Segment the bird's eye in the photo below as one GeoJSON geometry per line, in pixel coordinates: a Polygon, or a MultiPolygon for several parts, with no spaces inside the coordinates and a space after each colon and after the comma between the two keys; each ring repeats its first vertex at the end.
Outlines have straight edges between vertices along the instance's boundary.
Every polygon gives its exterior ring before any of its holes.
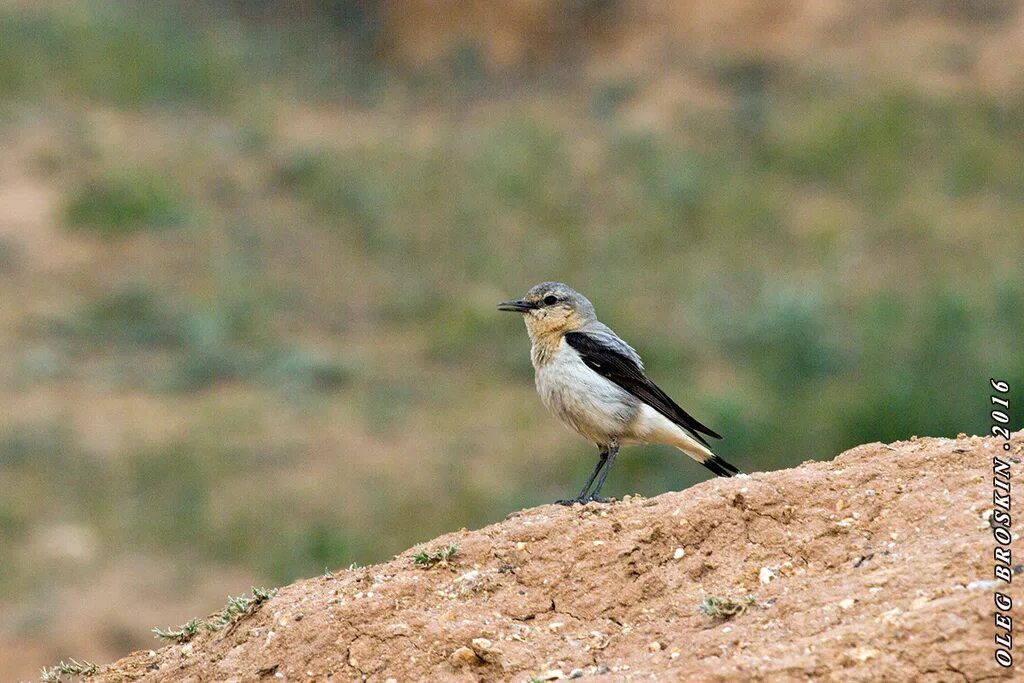
{"type": "Polygon", "coordinates": [[[550,306],[555,304],[558,302],[558,298],[554,295],[549,295],[544,298],[544,304],[550,306]]]}

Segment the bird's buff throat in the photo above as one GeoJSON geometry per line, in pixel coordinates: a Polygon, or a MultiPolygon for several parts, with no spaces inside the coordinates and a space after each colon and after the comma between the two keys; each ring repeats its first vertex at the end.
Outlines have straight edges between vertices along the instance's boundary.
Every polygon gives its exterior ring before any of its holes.
{"type": "Polygon", "coordinates": [[[566,314],[555,316],[541,316],[526,315],[525,320],[529,337],[532,343],[531,356],[534,367],[538,368],[546,365],[557,351],[562,341],[564,334],[578,329],[583,326],[583,321],[573,311],[566,314]]]}

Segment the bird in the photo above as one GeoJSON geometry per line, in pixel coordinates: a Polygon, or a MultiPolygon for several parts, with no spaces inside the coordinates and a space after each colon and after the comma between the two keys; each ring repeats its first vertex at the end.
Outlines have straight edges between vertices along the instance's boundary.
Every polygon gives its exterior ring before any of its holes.
{"type": "Polygon", "coordinates": [[[730,477],[740,473],[737,468],[712,452],[706,437],[721,439],[720,435],[690,415],[647,377],[640,355],[610,328],[598,320],[594,306],[585,296],[561,282],[543,282],[531,288],[524,298],[501,302],[498,310],[522,313],[531,343],[531,361],[535,371],[535,386],[545,407],[566,426],[597,445],[599,452],[598,462],[577,497],[555,501],[563,505],[611,502],[599,495],[622,444],[670,444],[703,465],[717,476],[730,477]]]}

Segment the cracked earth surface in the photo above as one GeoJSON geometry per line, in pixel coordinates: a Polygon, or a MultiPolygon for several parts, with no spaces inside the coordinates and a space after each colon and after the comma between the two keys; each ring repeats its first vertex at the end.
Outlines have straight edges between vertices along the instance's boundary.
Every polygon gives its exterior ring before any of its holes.
{"type": "MultiPolygon", "coordinates": [[[[651,498],[629,497],[615,504],[568,508],[552,505],[513,513],[503,522],[475,531],[458,531],[413,548],[387,563],[305,580],[286,587],[233,629],[197,635],[191,642],[135,653],[100,670],[97,681],[393,680],[520,681],[574,676],[604,680],[803,681],[978,681],[1011,678],[993,663],[993,537],[987,520],[992,508],[992,458],[1009,459],[1014,483],[1021,481],[1024,435],[1017,433],[1006,453],[1000,440],[979,437],[931,438],[856,447],[827,462],[806,463],[794,469],[705,482],[688,490],[651,498]],[[710,617],[697,608],[707,596],[738,599],[747,607],[728,619],[710,617]],[[412,563],[416,552],[433,552],[449,543],[458,546],[456,557],[424,569],[412,563]]],[[[1002,590],[1024,605],[1024,575],[1002,590]]],[[[1024,513],[1015,517],[1011,529],[1019,539],[1024,513]]]]}

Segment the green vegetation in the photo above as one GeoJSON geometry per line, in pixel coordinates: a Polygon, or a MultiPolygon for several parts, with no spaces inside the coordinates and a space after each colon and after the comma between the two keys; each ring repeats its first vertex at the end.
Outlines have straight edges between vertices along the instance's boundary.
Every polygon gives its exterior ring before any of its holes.
{"type": "Polygon", "coordinates": [[[185,219],[186,211],[181,201],[166,189],[167,179],[161,179],[135,171],[125,171],[110,177],[89,180],[73,194],[66,209],[67,220],[71,225],[87,228],[107,237],[116,237],[146,228],[161,228],[181,224],[185,219]]]}
{"type": "Polygon", "coordinates": [[[354,370],[345,362],[294,346],[287,340],[268,333],[264,326],[270,313],[266,304],[246,293],[229,291],[221,292],[210,302],[182,300],[147,285],[129,284],[100,297],[63,319],[48,322],[69,343],[85,347],[116,349],[123,357],[149,353],[161,353],[169,360],[156,372],[143,361],[137,367],[127,363],[112,381],[127,386],[140,386],[155,390],[196,392],[222,381],[240,380],[263,383],[291,396],[313,393],[330,393],[336,391],[352,379],[354,370]]]}
{"type": "Polygon", "coordinates": [[[184,643],[190,641],[193,637],[199,633],[202,623],[198,618],[194,618],[183,624],[177,627],[170,627],[166,629],[162,629],[158,627],[152,628],[152,633],[158,638],[173,641],[179,643],[184,643]]]}
{"type": "Polygon", "coordinates": [[[429,568],[439,564],[443,566],[447,566],[450,560],[457,555],[457,548],[455,544],[452,544],[438,549],[433,552],[422,551],[413,555],[412,562],[417,566],[423,568],[429,568]]]}
{"type": "Polygon", "coordinates": [[[724,598],[713,596],[707,596],[703,598],[699,605],[699,610],[709,617],[717,619],[728,619],[734,616],[741,615],[751,606],[757,603],[757,597],[754,595],[747,595],[743,599],[739,600],[732,598],[724,598]]]}
{"type": "Polygon", "coordinates": [[[193,619],[180,626],[167,629],[155,628],[151,630],[157,638],[182,643],[189,641],[202,630],[211,631],[219,631],[243,619],[254,611],[262,604],[277,595],[277,588],[269,589],[252,587],[251,596],[228,597],[227,605],[221,612],[206,620],[193,619]]]}
{"type": "Polygon", "coordinates": [[[59,683],[63,680],[63,676],[80,676],[87,677],[96,673],[97,667],[95,664],[87,662],[79,662],[71,658],[68,662],[61,661],[58,665],[44,669],[41,673],[40,677],[40,681],[44,683],[59,683]]]}
{"type": "Polygon", "coordinates": [[[0,90],[5,98],[81,97],[125,106],[174,105],[219,106],[238,94],[238,90],[225,90],[225,84],[238,83],[243,70],[229,48],[199,22],[191,21],[174,7],[131,7],[127,3],[85,2],[59,11],[43,7],[20,11],[4,10],[0,15],[0,90]]]}

